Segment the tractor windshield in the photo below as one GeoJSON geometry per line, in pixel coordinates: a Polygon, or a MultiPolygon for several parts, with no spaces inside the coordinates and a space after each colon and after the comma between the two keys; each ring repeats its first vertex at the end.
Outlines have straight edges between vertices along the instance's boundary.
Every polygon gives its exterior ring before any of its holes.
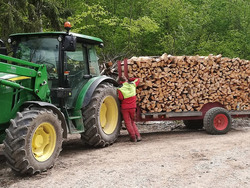
{"type": "Polygon", "coordinates": [[[35,37],[25,37],[20,39],[20,41],[18,41],[14,52],[14,56],[17,58],[28,61],[38,64],[42,64],[46,65],[49,76],[50,77],[57,77],[57,64],[58,60],[59,44],[57,39],[55,38],[51,38],[43,37],[39,38],[35,37]]]}

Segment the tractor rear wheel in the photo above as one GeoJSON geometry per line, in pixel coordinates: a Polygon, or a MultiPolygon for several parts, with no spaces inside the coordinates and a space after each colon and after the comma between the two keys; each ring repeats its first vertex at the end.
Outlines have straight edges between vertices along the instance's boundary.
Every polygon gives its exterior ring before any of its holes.
{"type": "Polygon", "coordinates": [[[203,120],[202,119],[200,120],[183,120],[183,122],[185,126],[187,129],[191,129],[195,130],[198,129],[202,129],[203,127],[203,120]]]}
{"type": "Polygon", "coordinates": [[[22,174],[32,174],[39,173],[45,171],[53,166],[61,150],[62,146],[62,135],[63,131],[61,127],[61,123],[56,114],[43,108],[26,108],[23,112],[18,112],[16,118],[11,120],[10,127],[6,131],[6,137],[4,141],[4,153],[7,159],[7,162],[12,169],[16,172],[22,174]]]}
{"type": "Polygon", "coordinates": [[[101,83],[96,89],[93,94],[92,98],[90,102],[82,111],[83,118],[85,128],[85,132],[81,136],[82,140],[89,145],[97,147],[105,147],[115,142],[119,134],[121,126],[121,122],[119,102],[117,95],[116,90],[111,84],[107,83],[101,83]]]}
{"type": "Polygon", "coordinates": [[[212,134],[224,134],[228,132],[231,128],[232,121],[231,117],[229,113],[226,109],[220,107],[216,107],[207,111],[204,118],[204,127],[207,133],[212,134]]]}

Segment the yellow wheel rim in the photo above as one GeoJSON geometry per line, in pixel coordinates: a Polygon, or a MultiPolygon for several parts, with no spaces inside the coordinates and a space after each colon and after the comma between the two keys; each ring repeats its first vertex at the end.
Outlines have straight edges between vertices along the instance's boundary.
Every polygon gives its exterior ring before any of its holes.
{"type": "Polygon", "coordinates": [[[32,142],[32,152],[36,160],[41,161],[45,161],[49,158],[50,158],[54,151],[56,143],[56,133],[54,128],[50,123],[44,122],[45,123],[41,123],[35,131],[33,135],[32,142]]]}
{"type": "Polygon", "coordinates": [[[115,98],[111,96],[107,96],[103,101],[102,105],[101,103],[100,114],[100,123],[103,130],[106,134],[112,134],[114,131],[117,125],[118,119],[118,108],[115,98]]]}

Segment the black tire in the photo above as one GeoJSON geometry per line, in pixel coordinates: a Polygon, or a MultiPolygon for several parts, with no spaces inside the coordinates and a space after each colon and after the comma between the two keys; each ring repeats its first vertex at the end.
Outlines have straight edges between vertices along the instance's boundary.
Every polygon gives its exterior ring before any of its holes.
{"type": "Polygon", "coordinates": [[[225,134],[231,129],[232,121],[231,117],[229,113],[226,109],[220,107],[216,107],[207,111],[204,118],[204,127],[207,133],[212,134],[225,134]]]}
{"type": "Polygon", "coordinates": [[[81,136],[83,142],[91,146],[98,147],[105,147],[110,145],[114,143],[118,136],[121,128],[120,105],[117,95],[117,91],[111,84],[107,83],[101,83],[96,89],[93,94],[92,98],[90,102],[82,111],[84,124],[85,128],[85,132],[81,136]]]}
{"type": "Polygon", "coordinates": [[[4,141],[4,153],[7,159],[8,165],[12,168],[14,172],[21,174],[32,174],[39,173],[45,171],[53,166],[62,148],[63,135],[63,130],[61,126],[61,122],[58,118],[57,115],[50,111],[43,108],[25,108],[23,112],[18,112],[16,118],[11,120],[10,127],[6,131],[6,137],[4,141]]]}
{"type": "Polygon", "coordinates": [[[190,129],[196,130],[204,128],[203,127],[203,120],[202,119],[200,120],[183,120],[183,122],[185,126],[185,128],[190,129]]]}

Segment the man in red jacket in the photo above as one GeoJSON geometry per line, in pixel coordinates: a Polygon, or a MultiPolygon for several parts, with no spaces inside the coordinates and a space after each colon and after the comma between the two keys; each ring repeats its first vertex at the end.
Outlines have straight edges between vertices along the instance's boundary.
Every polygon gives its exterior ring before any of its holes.
{"type": "Polygon", "coordinates": [[[117,89],[118,93],[118,97],[121,102],[121,110],[126,127],[130,136],[130,141],[134,142],[139,141],[137,142],[141,141],[141,137],[137,127],[134,120],[135,119],[136,103],[136,88],[139,84],[140,80],[137,78],[133,78],[129,79],[130,81],[129,83],[127,79],[125,76],[123,76],[119,78],[122,85],[117,89]]]}

